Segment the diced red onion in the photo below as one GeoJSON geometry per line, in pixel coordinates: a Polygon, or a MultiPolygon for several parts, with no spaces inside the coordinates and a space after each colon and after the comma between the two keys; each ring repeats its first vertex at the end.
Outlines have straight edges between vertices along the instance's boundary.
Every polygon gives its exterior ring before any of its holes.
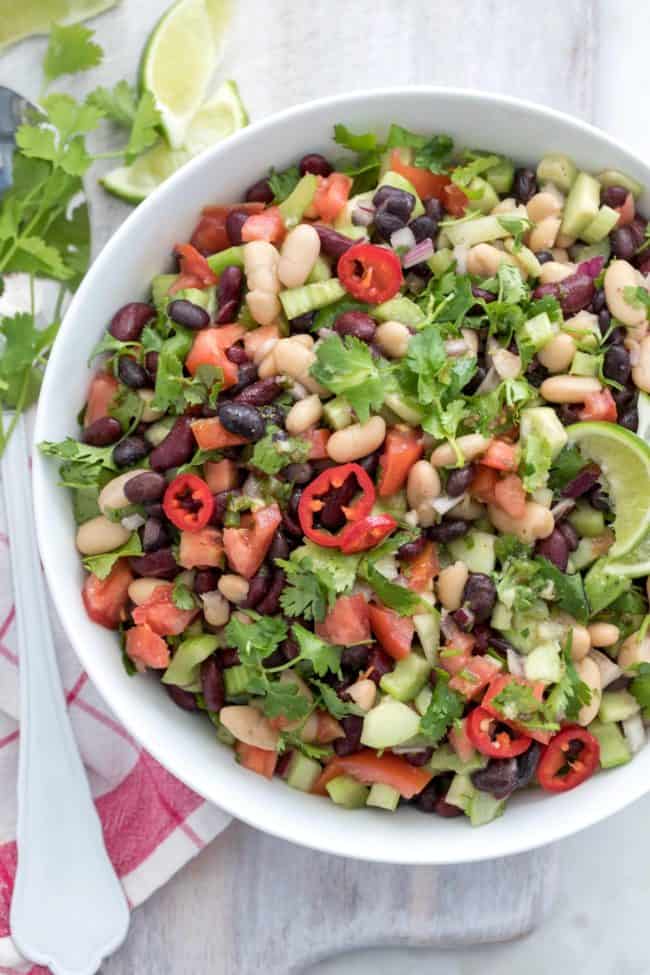
{"type": "Polygon", "coordinates": [[[589,654],[598,667],[600,673],[601,685],[603,689],[610,685],[622,675],[622,670],[608,655],[596,649],[592,649],[589,654]]]}
{"type": "Polygon", "coordinates": [[[357,206],[352,213],[351,220],[352,224],[356,226],[362,226],[367,227],[373,222],[375,214],[375,208],[371,203],[357,204],[357,206]]]}
{"type": "Polygon", "coordinates": [[[578,264],[577,273],[583,273],[595,279],[601,272],[605,263],[605,258],[601,256],[596,256],[578,264]]]}
{"type": "Polygon", "coordinates": [[[511,647],[508,647],[506,651],[508,669],[514,676],[525,677],[525,670],[522,657],[511,647]]]}
{"type": "Polygon", "coordinates": [[[467,274],[467,256],[469,252],[469,246],[460,244],[453,247],[453,255],[456,262],[456,273],[461,274],[467,274]]]}
{"type": "Polygon", "coordinates": [[[480,394],[490,392],[498,387],[500,380],[499,375],[494,366],[490,366],[489,370],[479,386],[476,393],[480,394]]]}
{"type": "Polygon", "coordinates": [[[433,255],[434,251],[433,241],[429,238],[424,238],[405,254],[403,260],[403,267],[407,269],[429,259],[433,255]]]}
{"type": "Polygon", "coordinates": [[[432,508],[439,514],[443,516],[449,511],[459,504],[462,499],[462,496],[456,497],[450,497],[446,495],[442,495],[432,501],[431,504],[432,508]]]}
{"type": "Polygon", "coordinates": [[[465,606],[463,606],[454,612],[454,621],[466,632],[472,629],[475,621],[475,614],[471,609],[465,606]]]}
{"type": "Polygon", "coordinates": [[[135,531],[143,525],[145,524],[145,518],[138,513],[134,513],[121,519],[121,523],[124,528],[129,531],[135,531]]]}
{"type": "Polygon", "coordinates": [[[415,247],[416,243],[414,235],[412,231],[409,227],[405,226],[395,231],[391,234],[390,241],[391,247],[396,250],[399,249],[404,249],[408,252],[415,247]]]}
{"type": "Polygon", "coordinates": [[[445,611],[441,617],[440,626],[441,632],[445,638],[445,639],[450,640],[454,638],[460,632],[459,628],[450,614],[445,611]]]}
{"type": "Polygon", "coordinates": [[[640,751],[646,743],[646,734],[640,712],[628,718],[623,720],[622,723],[624,734],[632,753],[640,751]]]}
{"type": "Polygon", "coordinates": [[[465,354],[469,349],[467,342],[463,339],[453,339],[445,342],[445,351],[448,357],[456,357],[465,354]]]}
{"type": "Polygon", "coordinates": [[[551,513],[553,516],[556,523],[572,510],[575,506],[575,501],[569,498],[565,498],[557,503],[556,505],[551,508],[551,513]]]}

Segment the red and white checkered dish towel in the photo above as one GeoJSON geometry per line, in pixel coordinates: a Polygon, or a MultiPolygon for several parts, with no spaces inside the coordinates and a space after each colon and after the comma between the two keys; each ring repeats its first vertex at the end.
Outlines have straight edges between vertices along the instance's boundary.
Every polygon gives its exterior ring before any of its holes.
{"type": "MultiPolygon", "coordinates": [[[[131,907],[139,905],[230,823],[230,817],[195,794],[159,765],[116,720],[84,673],[50,606],[60,671],[66,692],[71,722],[89,778],[102,824],[108,853],[122,882],[131,907]]],[[[9,912],[16,865],[16,786],[19,730],[18,711],[18,664],[8,542],[0,489],[0,975],[46,975],[46,969],[28,964],[19,954],[10,937],[9,912]]]]}

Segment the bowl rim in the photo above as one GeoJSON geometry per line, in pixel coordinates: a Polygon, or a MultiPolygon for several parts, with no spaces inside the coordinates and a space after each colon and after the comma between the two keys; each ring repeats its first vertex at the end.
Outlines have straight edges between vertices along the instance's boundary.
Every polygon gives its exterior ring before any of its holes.
{"type": "MultiPolygon", "coordinates": [[[[114,232],[94,259],[67,309],[55,344],[45,374],[39,399],[33,433],[33,497],[38,545],[50,592],[64,631],[82,665],[99,693],[104,697],[93,656],[84,650],[67,612],[64,598],[58,587],[56,551],[48,541],[48,485],[43,461],[36,445],[43,439],[48,404],[55,394],[54,379],[61,339],[70,330],[78,309],[86,305],[104,265],[119,255],[123,240],[131,235],[138,225],[147,223],[149,213],[166,194],[172,197],[177,187],[191,180],[194,171],[205,165],[207,158],[216,162],[222,157],[226,158],[233,147],[257,137],[281,123],[335,107],[344,110],[355,103],[390,97],[408,99],[414,96],[442,97],[464,103],[477,102],[486,107],[510,107],[528,112],[539,121],[555,121],[609,145],[637,166],[650,168],[627,144],[591,124],[562,111],[526,99],[472,88],[421,84],[362,89],[306,101],[289,107],[253,123],[186,163],[132,211],[114,232]]],[[[578,832],[605,819],[644,796],[650,789],[640,776],[614,795],[609,795],[605,809],[585,806],[581,816],[548,816],[542,832],[523,830],[509,834],[507,843],[486,844],[482,851],[471,850],[466,856],[445,854],[444,842],[434,856],[422,850],[418,856],[391,849],[390,844],[375,852],[358,851],[347,839],[345,832],[337,829],[293,831],[295,823],[268,825],[263,811],[244,807],[228,793],[220,797],[218,806],[238,819],[271,835],[308,848],[361,860],[409,865],[438,865],[486,860],[532,851],[578,832]]],[[[176,777],[209,802],[215,801],[179,762],[169,758],[155,736],[140,728],[138,719],[121,700],[112,700],[106,695],[105,700],[118,719],[147,751],[176,777]]]]}

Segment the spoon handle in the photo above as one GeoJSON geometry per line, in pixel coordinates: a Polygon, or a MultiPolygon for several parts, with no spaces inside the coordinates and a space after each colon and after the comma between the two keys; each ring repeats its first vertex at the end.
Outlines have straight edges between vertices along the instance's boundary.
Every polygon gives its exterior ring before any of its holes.
{"type": "Polygon", "coordinates": [[[18,863],[11,909],[11,936],[21,952],[31,960],[49,967],[57,975],[93,975],[105,957],[121,944],[128,929],[129,913],[124,894],[105,850],[101,828],[69,720],[55,653],[34,527],[26,432],[21,416],[1,461],[10,547],[20,663],[20,742],[18,784],[18,863]]]}

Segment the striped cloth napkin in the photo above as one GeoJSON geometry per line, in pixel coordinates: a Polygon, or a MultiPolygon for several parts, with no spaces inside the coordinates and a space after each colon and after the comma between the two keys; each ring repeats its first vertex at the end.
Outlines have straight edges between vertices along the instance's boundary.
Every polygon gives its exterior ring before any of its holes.
{"type": "MultiPolygon", "coordinates": [[[[139,905],[229,824],[230,817],[185,787],[150,756],[117,721],[83,671],[51,608],[55,641],[72,724],[103,827],[106,846],[132,908],[139,905]]],[[[0,975],[47,975],[47,969],[25,962],[10,938],[9,914],[17,854],[15,841],[17,764],[19,739],[18,690],[18,663],[7,533],[0,490],[0,975]]]]}

